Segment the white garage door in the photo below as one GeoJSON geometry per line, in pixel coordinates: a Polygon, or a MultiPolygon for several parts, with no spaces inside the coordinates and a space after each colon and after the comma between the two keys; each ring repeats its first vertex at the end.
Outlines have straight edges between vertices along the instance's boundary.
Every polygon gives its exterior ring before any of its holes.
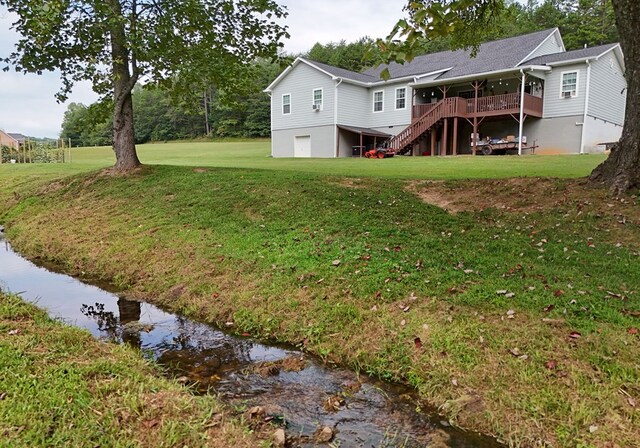
{"type": "Polygon", "coordinates": [[[307,157],[307,158],[311,157],[311,136],[296,136],[294,144],[294,157],[307,157]]]}

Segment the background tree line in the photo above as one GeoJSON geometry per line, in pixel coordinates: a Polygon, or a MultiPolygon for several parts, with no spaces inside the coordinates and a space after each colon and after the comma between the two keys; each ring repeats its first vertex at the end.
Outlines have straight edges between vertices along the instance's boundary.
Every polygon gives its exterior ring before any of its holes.
{"type": "MultiPolygon", "coordinates": [[[[326,44],[316,43],[308,52],[296,55],[283,55],[278,62],[256,61],[241,72],[232,74],[238,79],[233,88],[219,89],[214,86],[182,86],[182,95],[174,95],[159,86],[136,86],[133,95],[136,143],[209,137],[216,138],[242,137],[247,138],[270,136],[270,100],[268,95],[262,92],[296,56],[301,56],[316,61],[358,72],[376,65],[381,59],[381,53],[374,40],[366,36],[350,43],[343,40],[326,44]],[[186,97],[183,90],[188,90],[186,97]]],[[[555,27],[560,28],[567,50],[619,41],[611,0],[529,0],[526,4],[513,1],[497,12],[500,16],[495,25],[487,34],[487,40],[499,39],[555,27]]],[[[111,145],[111,105],[98,103],[87,106],[72,102],[65,113],[60,138],[71,139],[73,146],[111,145]]],[[[460,34],[418,41],[416,55],[447,50],[457,45],[460,34]]]]}

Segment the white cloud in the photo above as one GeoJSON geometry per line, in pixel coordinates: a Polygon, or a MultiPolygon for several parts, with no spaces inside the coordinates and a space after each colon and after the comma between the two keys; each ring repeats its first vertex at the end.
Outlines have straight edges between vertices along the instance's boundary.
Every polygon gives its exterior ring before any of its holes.
{"type": "MultiPolygon", "coordinates": [[[[285,22],[288,26],[291,38],[285,42],[285,51],[289,53],[300,53],[308,50],[317,42],[326,43],[339,41],[343,39],[349,42],[365,36],[375,38],[387,36],[396,22],[403,14],[402,9],[407,0],[366,1],[362,0],[281,0],[280,3],[288,7],[289,15],[285,22]]],[[[0,128],[10,132],[16,132],[35,137],[55,137],[59,134],[64,113],[69,102],[93,103],[98,97],[87,83],[76,85],[66,104],[58,104],[54,97],[61,85],[58,75],[54,73],[40,75],[24,75],[13,71],[7,72],[0,71],[0,128]]],[[[0,57],[4,57],[10,53],[17,39],[16,33],[8,28],[16,18],[0,10],[0,57]]]]}

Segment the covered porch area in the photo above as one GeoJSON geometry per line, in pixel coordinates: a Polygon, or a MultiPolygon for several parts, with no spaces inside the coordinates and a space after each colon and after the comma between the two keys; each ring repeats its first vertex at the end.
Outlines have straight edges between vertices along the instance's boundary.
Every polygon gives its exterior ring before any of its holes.
{"type": "Polygon", "coordinates": [[[400,152],[409,150],[413,155],[454,155],[468,153],[475,154],[485,142],[481,139],[495,139],[517,143],[518,154],[522,154],[522,147],[527,144],[522,132],[526,118],[541,118],[543,114],[544,73],[548,69],[542,66],[539,70],[515,71],[494,74],[486,77],[471,76],[458,79],[417,82],[413,84],[412,109],[412,125],[391,141],[392,147],[400,152]],[[491,130],[484,131],[485,126],[491,130]]]}
{"type": "Polygon", "coordinates": [[[386,143],[393,135],[386,133],[374,129],[344,125],[337,125],[337,134],[336,151],[337,157],[364,157],[364,154],[367,150],[379,147],[386,143]]]}

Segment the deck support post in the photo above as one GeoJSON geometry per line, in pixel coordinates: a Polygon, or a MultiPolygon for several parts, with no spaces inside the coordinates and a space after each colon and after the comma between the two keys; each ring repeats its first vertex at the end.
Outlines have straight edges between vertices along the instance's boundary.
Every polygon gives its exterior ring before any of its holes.
{"type": "Polygon", "coordinates": [[[520,71],[522,75],[521,85],[520,92],[520,100],[519,123],[519,130],[518,151],[518,155],[522,155],[522,143],[523,135],[524,113],[524,99],[525,89],[526,75],[522,69],[520,71]]]}
{"type": "Polygon", "coordinates": [[[431,141],[430,150],[431,156],[435,156],[436,140],[436,135],[435,130],[433,127],[431,130],[431,141]]]}
{"type": "Polygon", "coordinates": [[[441,156],[445,156],[447,155],[448,137],[448,124],[449,120],[448,118],[444,118],[444,124],[443,131],[442,144],[440,150],[440,154],[441,156]]]}
{"type": "Polygon", "coordinates": [[[363,144],[363,135],[361,131],[360,133],[360,144],[359,148],[360,152],[360,157],[362,157],[363,153],[363,148],[362,150],[363,144]]]}
{"type": "Polygon", "coordinates": [[[479,83],[476,79],[473,84],[474,90],[474,104],[473,121],[472,144],[472,153],[475,157],[477,148],[478,126],[478,116],[477,112],[478,108],[478,99],[479,83]]]}
{"type": "Polygon", "coordinates": [[[452,155],[457,155],[457,147],[458,127],[458,118],[456,115],[453,120],[453,140],[452,155]]]}

